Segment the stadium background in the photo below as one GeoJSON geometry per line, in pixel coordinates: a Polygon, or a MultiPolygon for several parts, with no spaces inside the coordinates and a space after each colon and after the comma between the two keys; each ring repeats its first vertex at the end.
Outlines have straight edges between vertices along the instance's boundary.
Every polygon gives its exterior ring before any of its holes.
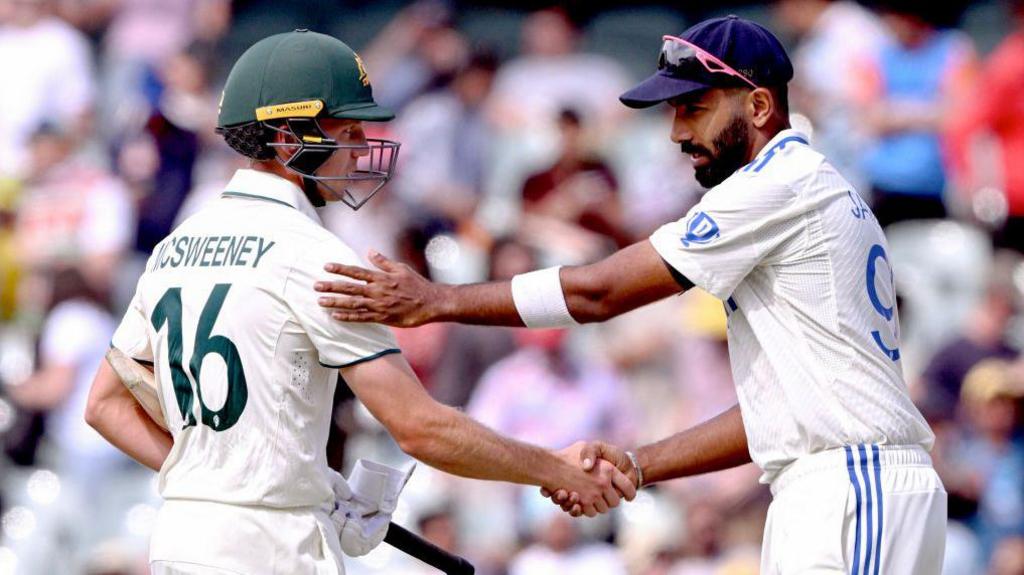
{"type": "MultiPolygon", "coordinates": [[[[266,35],[301,27],[336,35],[360,51],[379,101],[398,110],[399,119],[372,131],[403,142],[397,178],[357,214],[342,206],[327,207],[325,225],[362,253],[372,246],[449,283],[508,277],[539,265],[590,261],[681,216],[700,197],[688,161],[668,139],[669,111],[631,112],[617,102],[619,92],[654,69],[661,34],[676,34],[705,16],[735,13],[768,25],[786,41],[798,71],[791,91],[795,125],[806,130],[872,204],[888,198],[885,214],[901,302],[903,364],[913,395],[937,431],[936,464],[951,495],[946,574],[1024,575],[1024,453],[1019,412],[1024,383],[1022,323],[1024,180],[1024,22],[1011,2],[989,1],[959,7],[907,0],[870,3],[788,0],[772,3],[671,3],[577,2],[552,11],[540,2],[445,3],[187,0],[0,0],[0,541],[0,574],[145,574],[146,541],[157,507],[153,476],[105,445],[80,421],[87,387],[150,250],[177,222],[219,191],[239,162],[212,132],[220,86],[232,62],[247,46],[266,35]]],[[[734,402],[720,302],[692,292],[571,334],[437,325],[397,331],[404,352],[432,394],[508,434],[554,448],[584,437],[634,444],[662,437],[720,411],[734,402]]],[[[419,466],[395,519],[475,562],[479,573],[698,575],[755,573],[768,495],[752,467],[659,485],[605,519],[569,520],[532,490],[452,478],[419,466]]],[[[341,390],[337,400],[329,458],[346,469],[359,456],[396,464],[406,460],[383,430],[341,390]]],[[[349,573],[430,573],[383,545],[364,559],[347,561],[349,573]]]]}

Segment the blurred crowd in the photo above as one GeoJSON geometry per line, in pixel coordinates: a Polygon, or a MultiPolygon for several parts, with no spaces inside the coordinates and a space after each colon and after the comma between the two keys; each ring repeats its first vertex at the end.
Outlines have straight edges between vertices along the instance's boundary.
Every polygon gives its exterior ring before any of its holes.
{"type": "MultiPolygon", "coordinates": [[[[323,209],[324,224],[361,254],[372,247],[446,283],[504,279],[539,266],[590,262],[680,217],[701,197],[688,160],[668,139],[671,110],[628,111],[616,96],[654,69],[661,34],[675,34],[709,13],[679,12],[668,4],[580,12],[578,4],[532,11],[429,0],[356,8],[344,3],[207,0],[0,0],[0,574],[146,574],[146,540],[159,504],[153,475],[109,446],[81,419],[89,384],[153,246],[181,221],[219,193],[235,169],[247,165],[213,133],[220,87],[234,58],[257,38],[299,26],[335,34],[361,52],[379,102],[398,111],[398,120],[367,129],[402,143],[397,176],[358,213],[341,204],[323,209]]],[[[950,497],[946,574],[1024,575],[1024,317],[1024,2],[994,0],[965,7],[911,0],[782,0],[732,8],[786,37],[797,73],[790,91],[793,121],[855,186],[887,231],[901,305],[903,366],[911,392],[938,435],[933,455],[950,497]]],[[[631,445],[656,439],[715,415],[734,403],[721,302],[695,290],[603,324],[562,333],[440,324],[395,331],[404,353],[432,395],[506,434],[556,449],[584,437],[631,445]]],[[[755,573],[769,494],[751,465],[732,471],[657,485],[605,518],[571,520],[532,489],[452,478],[420,465],[395,518],[443,547],[469,558],[483,575],[734,575],[755,573]]],[[[360,456],[398,465],[406,460],[378,423],[339,385],[328,459],[345,470],[360,456]]],[[[430,573],[429,569],[384,546],[364,558],[347,562],[349,573],[430,573]]]]}

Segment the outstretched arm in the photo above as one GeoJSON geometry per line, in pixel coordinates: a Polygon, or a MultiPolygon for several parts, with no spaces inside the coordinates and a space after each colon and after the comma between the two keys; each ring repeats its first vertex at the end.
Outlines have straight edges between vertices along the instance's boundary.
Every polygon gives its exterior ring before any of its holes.
{"type": "MultiPolygon", "coordinates": [[[[333,317],[339,321],[372,322],[405,327],[440,321],[448,321],[486,325],[524,326],[513,297],[511,282],[501,282],[460,285],[433,284],[404,264],[393,262],[375,252],[370,259],[378,271],[339,264],[327,264],[325,270],[362,282],[356,283],[346,279],[317,282],[315,290],[326,293],[318,300],[321,306],[334,309],[333,317]]],[[[623,249],[598,262],[584,266],[562,267],[559,276],[562,291],[569,314],[578,323],[603,321],[644,305],[678,293],[692,284],[673,272],[648,241],[644,240],[623,249]]]]}
{"type": "MultiPolygon", "coordinates": [[[[588,470],[601,460],[608,461],[626,475],[636,487],[667,480],[728,469],[751,462],[746,435],[738,404],[714,418],[654,443],[642,446],[635,450],[638,466],[634,465],[621,447],[597,441],[589,442],[579,448],[579,460],[582,468],[588,470]],[[643,481],[639,482],[641,472],[643,481]]],[[[552,491],[542,488],[542,494],[549,496],[575,517],[583,512],[567,490],[552,491]]]]}
{"type": "Polygon", "coordinates": [[[542,486],[552,489],[565,488],[578,493],[588,515],[616,506],[621,496],[632,499],[636,492],[624,476],[608,464],[589,473],[581,470],[576,458],[565,455],[560,457],[542,448],[502,436],[455,409],[436,402],[426,392],[404,359],[399,354],[391,354],[342,369],[342,375],[357,397],[394,437],[401,449],[411,456],[443,471],[464,477],[504,481],[542,486]]]}

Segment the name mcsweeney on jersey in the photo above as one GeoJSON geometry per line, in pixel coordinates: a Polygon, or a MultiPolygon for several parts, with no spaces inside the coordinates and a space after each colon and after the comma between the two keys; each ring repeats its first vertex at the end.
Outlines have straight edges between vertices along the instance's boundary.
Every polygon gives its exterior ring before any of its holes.
{"type": "Polygon", "coordinates": [[[275,241],[269,241],[259,236],[172,236],[160,244],[157,255],[152,262],[150,272],[168,267],[216,267],[249,266],[256,268],[265,254],[275,245],[275,241]]]}

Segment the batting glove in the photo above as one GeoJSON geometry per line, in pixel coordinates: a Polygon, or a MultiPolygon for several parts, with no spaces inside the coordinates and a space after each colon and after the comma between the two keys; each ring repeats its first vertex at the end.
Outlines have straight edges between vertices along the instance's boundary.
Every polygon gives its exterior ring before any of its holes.
{"type": "Polygon", "coordinates": [[[335,482],[336,507],[331,517],[338,531],[343,552],[352,557],[362,556],[368,553],[382,542],[386,534],[400,494],[415,468],[414,464],[404,471],[373,462],[360,459],[356,463],[344,487],[335,482]]]}

